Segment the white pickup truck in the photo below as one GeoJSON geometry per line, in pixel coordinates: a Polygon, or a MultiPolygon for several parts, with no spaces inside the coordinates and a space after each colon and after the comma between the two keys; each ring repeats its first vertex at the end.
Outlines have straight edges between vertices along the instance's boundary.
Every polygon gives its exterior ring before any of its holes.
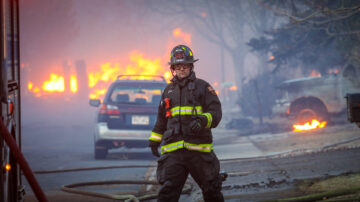
{"type": "Polygon", "coordinates": [[[277,100],[275,105],[272,110],[274,115],[282,115],[289,116],[290,119],[297,123],[303,124],[315,118],[321,121],[328,121],[332,116],[341,114],[346,112],[346,101],[345,96],[349,93],[355,93],[360,92],[360,67],[355,67],[352,65],[347,65],[341,69],[339,73],[320,77],[308,77],[285,81],[278,87],[282,96],[277,100]]]}

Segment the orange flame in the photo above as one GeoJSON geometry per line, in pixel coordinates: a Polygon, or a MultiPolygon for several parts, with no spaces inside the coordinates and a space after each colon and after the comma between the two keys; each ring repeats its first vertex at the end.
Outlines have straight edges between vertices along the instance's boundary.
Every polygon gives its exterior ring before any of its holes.
{"type": "MultiPolygon", "coordinates": [[[[118,75],[163,75],[167,82],[170,80],[172,75],[171,75],[170,71],[166,71],[166,70],[161,64],[161,58],[149,59],[145,58],[143,54],[137,51],[133,51],[129,54],[129,58],[132,63],[125,66],[126,67],[121,67],[119,63],[113,64],[109,62],[101,65],[101,70],[98,72],[92,72],[88,74],[88,78],[89,82],[88,85],[90,89],[91,93],[89,95],[90,99],[94,99],[102,97],[106,92],[107,87],[112,82],[116,80],[118,75]]],[[[137,77],[137,79],[148,79],[148,77],[141,78],[137,77]]]]}
{"type": "Polygon", "coordinates": [[[65,89],[64,84],[64,78],[61,76],[56,75],[58,74],[53,74],[53,72],[50,76],[50,80],[44,82],[42,88],[44,91],[55,92],[55,91],[60,92],[64,92],[65,89]]]}
{"type": "MultiPolygon", "coordinates": [[[[105,94],[108,87],[117,77],[119,75],[127,75],[131,74],[142,75],[163,75],[166,81],[169,82],[172,77],[172,75],[168,68],[164,66],[165,64],[160,57],[153,59],[145,58],[143,54],[136,50],[129,53],[130,64],[124,65],[117,63],[107,62],[100,65],[100,70],[94,71],[88,71],[88,78],[89,96],[91,99],[100,98],[105,94]]],[[[28,90],[36,96],[39,97],[45,92],[49,93],[58,92],[65,93],[65,84],[67,91],[69,85],[69,90],[74,94],[79,91],[78,78],[74,75],[70,75],[69,84],[64,82],[64,77],[56,74],[50,74],[50,80],[43,82],[42,88],[39,88],[30,81],[28,83],[28,90]]],[[[170,40],[167,45],[169,50],[168,53],[175,44],[184,43],[191,46],[191,34],[184,32],[179,28],[174,29],[172,34],[176,41],[170,40]]],[[[168,61],[168,54],[162,58],[166,61],[168,61]]],[[[206,13],[201,14],[206,16],[206,13]]]]}
{"type": "Polygon", "coordinates": [[[237,86],[235,85],[231,86],[229,89],[232,91],[236,91],[237,90],[237,86]]]}
{"type": "Polygon", "coordinates": [[[72,93],[76,93],[77,91],[78,86],[77,85],[77,79],[75,75],[71,75],[70,78],[70,89],[72,93]]]}
{"type": "Polygon", "coordinates": [[[185,42],[185,43],[190,45],[191,43],[191,34],[183,32],[182,31],[180,28],[177,28],[173,30],[173,36],[176,37],[182,38],[185,42]]]}
{"type": "Polygon", "coordinates": [[[40,89],[36,87],[37,88],[34,88],[33,92],[37,93],[40,92],[40,89]]]}
{"type": "Polygon", "coordinates": [[[98,98],[106,93],[106,89],[105,88],[103,89],[96,89],[91,93],[89,94],[89,98],[92,99],[100,99],[98,98]]]}
{"type": "Polygon", "coordinates": [[[321,77],[321,73],[316,70],[312,70],[310,76],[315,77],[321,77]]]}
{"type": "MultiPolygon", "coordinates": [[[[144,55],[137,51],[132,51],[129,55],[130,64],[123,66],[118,63],[114,63],[108,62],[100,65],[100,71],[91,71],[88,74],[88,86],[90,91],[89,96],[91,99],[100,98],[105,94],[108,87],[119,75],[128,75],[132,74],[141,75],[163,75],[167,83],[172,78],[172,74],[163,66],[160,58],[150,59],[144,57],[144,55]]],[[[43,92],[53,93],[54,92],[65,92],[65,86],[64,77],[56,74],[52,73],[49,80],[43,82],[41,90],[37,87],[30,80],[28,83],[28,90],[33,93],[37,97],[42,96],[43,92]]],[[[75,74],[71,74],[69,79],[69,90],[74,94],[78,92],[78,79],[75,74]]],[[[148,79],[148,77],[138,77],[135,79],[148,79]]]]}
{"type": "Polygon", "coordinates": [[[330,74],[338,74],[339,73],[339,69],[335,68],[337,69],[329,69],[328,72],[330,74]]]}
{"type": "Polygon", "coordinates": [[[326,121],[321,122],[321,123],[317,120],[313,119],[311,122],[311,124],[308,122],[303,125],[293,125],[294,130],[293,131],[297,132],[301,131],[312,130],[318,128],[324,128],[327,123],[326,121]]]}
{"type": "Polygon", "coordinates": [[[30,83],[29,81],[28,86],[29,91],[31,91],[33,87],[33,83],[31,81],[30,83]]]}

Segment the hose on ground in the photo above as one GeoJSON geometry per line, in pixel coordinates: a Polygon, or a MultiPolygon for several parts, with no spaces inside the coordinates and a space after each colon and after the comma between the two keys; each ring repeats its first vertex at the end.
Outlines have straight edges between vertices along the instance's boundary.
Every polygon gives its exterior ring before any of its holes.
{"type": "Polygon", "coordinates": [[[156,167],[156,165],[124,165],[122,166],[105,166],[93,167],[75,168],[69,169],[51,170],[44,170],[34,171],[35,174],[46,174],[55,173],[72,172],[83,171],[98,170],[111,169],[128,168],[145,168],[156,167]]]}
{"type": "MultiPolygon", "coordinates": [[[[109,185],[120,184],[138,184],[155,185],[159,185],[158,182],[154,181],[144,180],[143,181],[139,180],[117,180],[113,181],[100,181],[88,182],[76,183],[62,186],[61,190],[66,192],[96,197],[105,198],[117,200],[122,200],[128,202],[132,201],[134,202],[138,202],[144,200],[156,199],[157,198],[157,194],[146,194],[141,196],[137,196],[133,193],[111,194],[100,193],[96,192],[92,192],[76,189],[74,188],[89,186],[109,185]]],[[[183,190],[182,189],[182,194],[188,194],[190,193],[192,188],[190,184],[185,184],[183,190]]]]}
{"type": "MultiPolygon", "coordinates": [[[[119,180],[117,181],[107,181],[85,182],[66,185],[62,186],[61,190],[67,192],[71,193],[104,198],[127,201],[135,201],[155,199],[157,198],[157,194],[148,194],[140,196],[134,196],[137,194],[131,193],[123,193],[119,195],[93,192],[86,191],[80,190],[75,188],[79,187],[101,185],[116,184],[141,184],[158,185],[158,183],[154,181],[145,181],[147,180],[140,181],[119,180]]],[[[353,189],[349,189],[322,193],[314,194],[298,197],[275,200],[273,202],[294,201],[308,201],[321,200],[325,197],[326,198],[343,195],[356,192],[360,190],[360,188],[353,189]]],[[[122,166],[107,166],[97,167],[79,168],[56,170],[49,170],[35,171],[34,174],[46,174],[64,172],[69,172],[84,171],[104,169],[129,168],[143,168],[156,167],[156,165],[124,165],[122,166]]],[[[293,151],[275,154],[264,157],[246,158],[236,158],[232,159],[220,160],[222,162],[227,163],[233,161],[245,160],[256,159],[260,159],[277,158],[289,154],[293,152],[298,152],[297,151],[293,151]]],[[[344,141],[329,145],[324,146],[318,149],[319,150],[327,149],[332,148],[340,144],[345,144],[359,139],[359,137],[350,140],[344,141]]],[[[182,194],[189,194],[191,191],[191,185],[185,184],[182,194]]],[[[228,199],[238,198],[242,195],[227,195],[223,198],[228,199]]],[[[229,177],[232,177],[231,173],[229,173],[229,177]]]]}

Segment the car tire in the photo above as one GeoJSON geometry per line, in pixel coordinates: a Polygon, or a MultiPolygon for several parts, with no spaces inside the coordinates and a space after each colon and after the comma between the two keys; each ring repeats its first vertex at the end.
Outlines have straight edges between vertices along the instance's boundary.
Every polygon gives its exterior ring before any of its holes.
{"type": "Polygon", "coordinates": [[[324,103],[319,99],[315,97],[310,97],[306,98],[304,97],[296,100],[292,102],[289,109],[290,114],[290,118],[294,121],[294,124],[305,124],[305,123],[310,121],[310,123],[312,119],[316,119],[320,121],[320,122],[324,121],[328,122],[330,121],[330,117],[327,109],[324,103]]]}
{"type": "Polygon", "coordinates": [[[95,147],[94,151],[94,155],[95,159],[105,159],[108,153],[108,149],[104,148],[97,148],[95,147]]]}
{"type": "Polygon", "coordinates": [[[319,108],[309,106],[311,107],[304,108],[300,110],[299,111],[296,115],[296,122],[299,124],[303,124],[307,122],[307,121],[311,121],[313,119],[317,119],[320,121],[329,121],[329,116],[326,109],[319,108]]]}
{"type": "Polygon", "coordinates": [[[94,147],[94,155],[95,159],[105,159],[107,154],[108,154],[108,149],[105,144],[103,144],[95,142],[94,147]]]}

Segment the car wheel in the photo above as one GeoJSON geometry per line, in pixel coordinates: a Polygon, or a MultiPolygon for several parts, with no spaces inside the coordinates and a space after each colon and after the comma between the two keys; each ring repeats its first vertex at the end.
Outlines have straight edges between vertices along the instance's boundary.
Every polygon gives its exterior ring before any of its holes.
{"type": "Polygon", "coordinates": [[[310,121],[317,118],[317,113],[311,109],[309,109],[305,108],[307,109],[302,109],[297,115],[296,119],[298,123],[303,124],[305,124],[307,122],[312,122],[310,121]]]}
{"type": "Polygon", "coordinates": [[[105,147],[104,149],[103,147],[99,148],[100,147],[95,145],[94,154],[95,159],[105,159],[108,153],[108,149],[105,147]]]}
{"type": "Polygon", "coordinates": [[[105,144],[103,144],[95,142],[94,149],[94,155],[95,159],[105,159],[107,154],[108,154],[108,149],[105,144]]]}
{"type": "Polygon", "coordinates": [[[316,119],[320,121],[329,121],[329,117],[327,112],[326,110],[322,110],[314,107],[308,107],[310,108],[305,108],[300,110],[297,114],[296,118],[296,122],[299,124],[304,124],[307,122],[311,122],[311,120],[316,119]]]}
{"type": "Polygon", "coordinates": [[[313,120],[311,119],[316,119],[321,122],[325,121],[329,122],[330,118],[329,114],[325,105],[320,99],[314,97],[311,97],[307,98],[300,98],[292,102],[290,106],[290,115],[291,119],[293,119],[296,124],[305,124],[306,122],[310,122],[313,120]]]}

